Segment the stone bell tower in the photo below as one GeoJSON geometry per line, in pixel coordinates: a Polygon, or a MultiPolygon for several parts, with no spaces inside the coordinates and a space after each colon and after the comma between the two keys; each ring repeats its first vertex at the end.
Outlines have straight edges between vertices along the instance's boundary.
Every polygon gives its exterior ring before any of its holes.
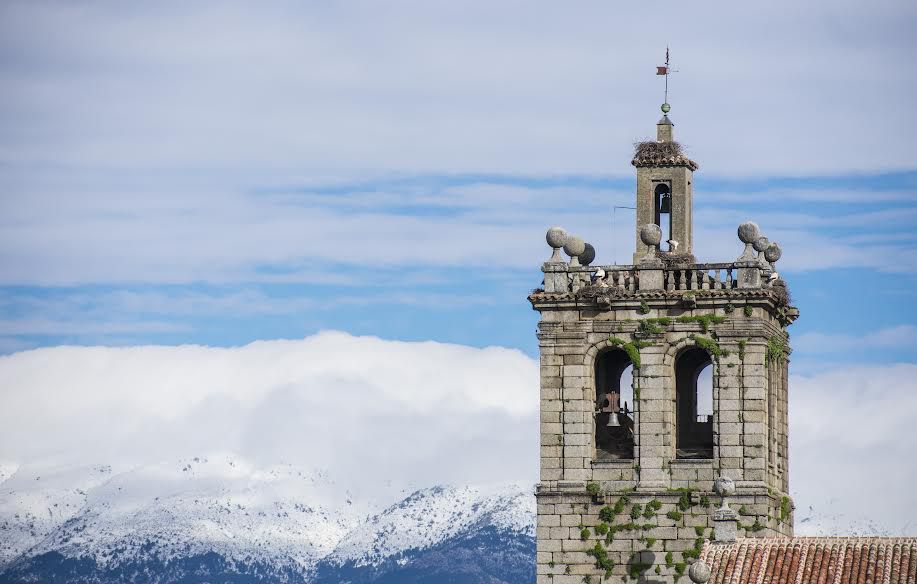
{"type": "Polygon", "coordinates": [[[543,265],[544,286],[528,297],[540,317],[538,331],[541,371],[541,468],[538,488],[537,567],[538,583],[569,584],[624,577],[647,582],[679,582],[707,541],[729,541],[739,537],[792,536],[792,503],[788,495],[787,416],[788,326],[799,316],[774,265],[781,256],[780,246],[767,240],[752,221],[737,228],[744,249],[736,259],[717,263],[698,263],[692,254],[692,174],[698,167],[673,139],[671,122],[666,115],[657,125],[657,141],[638,144],[632,163],[637,169],[637,225],[634,264],[593,266],[591,246],[560,228],[550,229],[546,238],[554,253],[543,265]],[[660,245],[669,238],[678,243],[664,249],[660,245]]]}
{"type": "Polygon", "coordinates": [[[633,259],[636,264],[642,246],[639,237],[640,226],[654,224],[661,226],[663,247],[671,253],[691,254],[693,241],[692,224],[693,196],[693,173],[699,166],[683,154],[681,146],[674,140],[674,126],[666,114],[657,124],[657,141],[638,142],[632,164],[637,168],[636,226],[636,252],[633,259]]]}

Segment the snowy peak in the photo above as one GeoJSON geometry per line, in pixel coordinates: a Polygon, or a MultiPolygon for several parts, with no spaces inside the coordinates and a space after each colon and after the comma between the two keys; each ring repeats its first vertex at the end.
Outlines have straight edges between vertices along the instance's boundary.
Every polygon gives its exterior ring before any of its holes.
{"type": "Polygon", "coordinates": [[[329,560],[340,564],[353,561],[356,565],[376,565],[385,559],[408,551],[430,547],[477,526],[485,525],[534,537],[535,504],[532,495],[516,484],[494,488],[484,489],[476,487],[436,487],[415,492],[400,502],[370,518],[341,541],[329,560]]]}
{"type": "Polygon", "coordinates": [[[434,547],[457,537],[473,537],[484,529],[533,542],[535,507],[531,489],[515,485],[491,487],[433,487],[400,494],[392,488],[378,490],[373,500],[350,492],[322,472],[309,472],[290,466],[259,468],[230,456],[189,458],[175,463],[140,467],[118,472],[104,465],[63,469],[15,467],[0,485],[0,575],[5,569],[32,570],[50,557],[71,558],[87,563],[87,573],[115,573],[126,566],[177,565],[189,558],[215,557],[238,570],[253,566],[261,573],[308,578],[318,565],[379,566],[389,560],[434,547]]]}

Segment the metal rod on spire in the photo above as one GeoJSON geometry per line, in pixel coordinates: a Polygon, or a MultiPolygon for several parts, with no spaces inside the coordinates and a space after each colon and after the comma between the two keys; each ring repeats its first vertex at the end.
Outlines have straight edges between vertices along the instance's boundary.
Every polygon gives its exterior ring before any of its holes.
{"type": "Polygon", "coordinates": [[[657,66],[657,76],[661,75],[665,77],[665,85],[664,102],[661,108],[664,114],[667,114],[670,109],[667,96],[668,90],[668,77],[671,72],[675,72],[670,68],[669,49],[667,45],[666,50],[665,66],[657,66]]]}
{"type": "Polygon", "coordinates": [[[667,91],[669,71],[669,48],[667,45],[666,51],[665,70],[666,68],[665,81],[664,103],[668,103],[667,96],[667,91]]]}

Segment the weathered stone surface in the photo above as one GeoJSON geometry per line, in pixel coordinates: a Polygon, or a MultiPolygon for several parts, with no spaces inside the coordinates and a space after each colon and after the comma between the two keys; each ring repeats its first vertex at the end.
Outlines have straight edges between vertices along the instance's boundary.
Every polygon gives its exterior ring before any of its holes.
{"type": "MultiPolygon", "coordinates": [[[[788,491],[786,358],[776,364],[765,357],[769,340],[790,325],[785,291],[772,288],[767,276],[780,253],[772,244],[764,245],[759,228],[749,221],[739,228],[740,241],[748,245],[737,261],[724,264],[696,264],[692,257],[692,167],[640,165],[638,169],[634,266],[601,266],[605,279],[590,285],[596,268],[551,260],[543,265],[545,289],[529,296],[534,308],[540,312],[539,337],[541,376],[541,482],[538,488],[537,583],[578,584],[588,577],[597,583],[604,574],[587,551],[600,542],[615,563],[614,578],[624,577],[633,562],[649,562],[648,581],[676,582],[677,570],[666,565],[665,554],[672,552],[672,562],[690,562],[698,542],[716,535],[716,539],[792,535],[792,523],[779,520],[781,499],[788,491]],[[628,403],[633,435],[609,433],[614,440],[624,435],[633,440],[620,449],[604,450],[597,437],[596,410],[605,406],[595,398],[613,390],[607,380],[621,371],[598,373],[598,362],[611,351],[640,356],[640,368],[634,368],[634,381],[628,403]],[[712,369],[712,424],[698,410],[684,411],[685,380],[676,373],[680,360],[693,351],[698,360],[706,352],[712,369]],[[672,238],[678,242],[678,254],[657,253],[655,246],[671,237],[654,227],[638,228],[655,221],[655,193],[660,184],[672,193],[672,238]],[[715,477],[729,477],[734,483],[726,510],[716,508],[723,499],[713,491],[715,477]],[[613,525],[624,526],[608,538],[594,530],[617,504],[613,525]],[[761,529],[754,532],[745,529],[757,521],[761,529]],[[703,448],[691,443],[699,435],[703,448]],[[734,508],[750,514],[739,518],[734,508]]],[[[579,242],[559,231],[548,235],[549,244],[576,252],[579,242]]],[[[699,566],[690,577],[703,578],[699,566]]]]}

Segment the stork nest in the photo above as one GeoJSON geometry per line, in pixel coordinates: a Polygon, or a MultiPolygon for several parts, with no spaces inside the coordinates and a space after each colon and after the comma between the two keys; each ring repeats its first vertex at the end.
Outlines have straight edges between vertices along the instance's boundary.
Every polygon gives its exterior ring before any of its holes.
{"type": "Polygon", "coordinates": [[[783,279],[778,279],[771,284],[771,288],[777,297],[777,302],[778,306],[790,306],[792,299],[786,283],[783,279]]]}
{"type": "Polygon", "coordinates": [[[666,267],[687,266],[698,263],[694,255],[689,253],[670,252],[656,251],[656,257],[660,259],[666,267]]]}
{"type": "Polygon", "coordinates": [[[631,294],[631,293],[620,287],[614,286],[615,285],[602,286],[594,284],[589,284],[579,289],[576,293],[577,296],[592,299],[604,297],[613,298],[622,298],[631,294]]]}
{"type": "Polygon", "coordinates": [[[636,167],[647,166],[686,166],[693,171],[698,169],[697,163],[687,157],[680,143],[676,142],[641,141],[635,143],[635,152],[631,164],[636,167]]]}

